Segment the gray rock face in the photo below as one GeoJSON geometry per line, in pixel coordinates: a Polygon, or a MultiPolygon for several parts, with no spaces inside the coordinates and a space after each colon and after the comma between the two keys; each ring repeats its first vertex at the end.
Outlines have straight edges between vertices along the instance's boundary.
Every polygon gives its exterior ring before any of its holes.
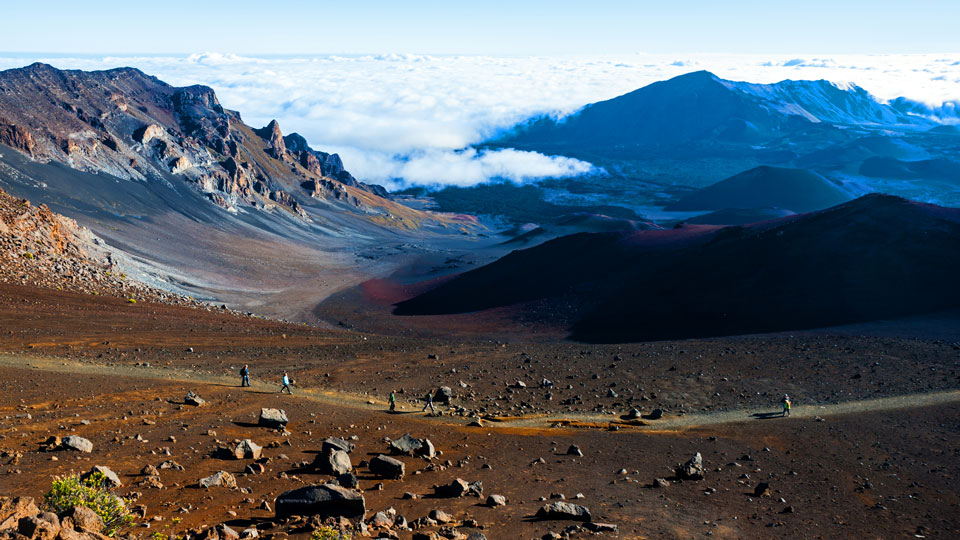
{"type": "Polygon", "coordinates": [[[339,450],[350,454],[356,446],[354,444],[342,438],[329,437],[323,440],[320,454],[323,454],[331,450],[339,450]]]}
{"type": "Polygon", "coordinates": [[[341,450],[330,449],[326,452],[317,455],[313,463],[314,468],[321,474],[328,474],[336,476],[348,473],[352,471],[352,465],[348,454],[341,450]]]}
{"type": "Polygon", "coordinates": [[[432,443],[429,439],[416,439],[408,433],[401,437],[392,441],[390,444],[391,453],[396,454],[430,458],[435,457],[436,453],[435,449],[432,443]]]}
{"type": "Polygon", "coordinates": [[[60,446],[64,449],[78,451],[86,453],[92,452],[93,448],[92,442],[82,437],[73,435],[63,438],[60,446]]]}
{"type": "Polygon", "coordinates": [[[199,487],[208,488],[218,486],[230,488],[237,488],[236,481],[233,475],[224,471],[219,471],[199,481],[199,487]]]}
{"type": "Polygon", "coordinates": [[[236,459],[260,459],[262,452],[262,447],[258,445],[250,439],[244,439],[235,447],[233,454],[236,459]]]}
{"type": "Polygon", "coordinates": [[[103,477],[102,486],[108,489],[112,489],[122,487],[123,485],[122,481],[119,479],[118,475],[109,468],[104,466],[94,466],[91,470],[81,475],[81,480],[85,480],[94,476],[95,474],[100,473],[103,477]]]}
{"type": "Polygon", "coordinates": [[[365,502],[363,496],[354,490],[331,485],[312,485],[282,493],[276,500],[275,507],[276,517],[282,518],[294,515],[308,516],[357,518],[362,517],[365,511],[365,502]]]}
{"type": "Polygon", "coordinates": [[[385,478],[394,479],[402,479],[405,471],[404,467],[404,463],[396,459],[382,455],[378,455],[369,462],[369,470],[374,474],[385,478]]]}
{"type": "Polygon", "coordinates": [[[682,480],[700,480],[704,478],[705,471],[701,454],[698,452],[695,456],[682,465],[678,465],[675,470],[675,475],[682,480]]]}
{"type": "Polygon", "coordinates": [[[568,503],[559,501],[546,505],[539,509],[536,514],[536,518],[547,520],[570,520],[587,522],[592,520],[590,512],[585,506],[568,503]]]}
{"type": "Polygon", "coordinates": [[[258,420],[258,425],[277,429],[284,428],[289,421],[284,410],[271,408],[261,408],[260,414],[258,420]]]}

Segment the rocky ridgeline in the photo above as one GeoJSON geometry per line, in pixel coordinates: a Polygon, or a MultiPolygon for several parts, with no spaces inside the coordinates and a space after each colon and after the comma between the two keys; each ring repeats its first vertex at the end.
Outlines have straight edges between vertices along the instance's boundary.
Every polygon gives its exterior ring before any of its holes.
{"type": "Polygon", "coordinates": [[[126,68],[89,72],[57,69],[39,62],[29,66],[0,72],[0,144],[12,147],[37,161],[61,163],[76,169],[140,181],[186,181],[204,194],[209,201],[234,213],[242,206],[264,209],[280,207],[304,219],[310,219],[298,200],[298,195],[326,200],[346,208],[369,209],[367,203],[388,196],[383,187],[359,183],[344,167],[339,156],[311,149],[303,137],[295,133],[284,136],[275,120],[259,130],[245,125],[238,112],[222,108],[212,88],[204,86],[174,87],[134,69],[126,68]]]}
{"type": "Polygon", "coordinates": [[[27,200],[13,197],[0,189],[0,283],[23,285],[126,298],[134,302],[142,300],[183,305],[202,305],[195,301],[154,288],[127,278],[122,269],[105,250],[105,244],[87,229],[78,225],[75,221],[55,213],[44,205],[34,206],[27,200]]]}

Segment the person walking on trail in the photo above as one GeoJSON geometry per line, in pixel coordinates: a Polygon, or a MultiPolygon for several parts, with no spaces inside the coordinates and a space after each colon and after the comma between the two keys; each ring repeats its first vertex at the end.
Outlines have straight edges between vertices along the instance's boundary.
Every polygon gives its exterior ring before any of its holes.
{"type": "Polygon", "coordinates": [[[245,364],[240,371],[241,377],[241,387],[250,387],[249,372],[249,368],[247,364],[245,364]]]}
{"type": "Polygon", "coordinates": [[[391,391],[388,398],[389,405],[389,409],[391,412],[395,411],[396,407],[396,397],[395,392],[396,391],[392,390],[391,391]]]}
{"type": "Polygon", "coordinates": [[[428,407],[431,411],[431,413],[436,413],[433,403],[433,396],[432,392],[428,391],[425,397],[426,403],[422,410],[422,412],[426,411],[428,407]]]}
{"type": "Polygon", "coordinates": [[[784,394],[783,398],[781,399],[782,413],[782,417],[790,416],[791,408],[792,404],[788,395],[784,394]]]}
{"type": "Polygon", "coordinates": [[[291,381],[286,371],[284,371],[282,379],[282,387],[280,391],[282,394],[285,389],[289,394],[293,394],[290,388],[291,381]]]}

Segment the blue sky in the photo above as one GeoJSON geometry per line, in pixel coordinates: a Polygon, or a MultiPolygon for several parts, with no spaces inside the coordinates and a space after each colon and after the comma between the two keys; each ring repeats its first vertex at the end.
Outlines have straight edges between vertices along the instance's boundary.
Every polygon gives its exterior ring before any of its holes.
{"type": "Polygon", "coordinates": [[[561,55],[611,53],[795,53],[814,54],[960,52],[960,35],[955,26],[960,17],[960,0],[871,1],[847,0],[766,1],[718,0],[683,1],[555,0],[462,2],[458,1],[246,1],[92,1],[36,1],[3,3],[4,32],[0,36],[0,51],[84,53],[189,53],[211,51],[247,54],[381,53],[561,55]]]}

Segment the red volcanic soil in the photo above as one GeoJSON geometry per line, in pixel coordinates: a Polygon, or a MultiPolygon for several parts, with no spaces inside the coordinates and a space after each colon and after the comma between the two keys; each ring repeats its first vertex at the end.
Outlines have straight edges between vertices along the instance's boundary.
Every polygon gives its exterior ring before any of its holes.
{"type": "MultiPolygon", "coordinates": [[[[538,538],[549,531],[561,532],[573,522],[532,520],[531,515],[555,492],[589,508],[595,519],[620,526],[609,538],[758,538],[952,537],[960,533],[959,495],[952,482],[960,473],[954,451],[960,414],[955,393],[942,394],[937,406],[921,406],[929,401],[893,397],[960,388],[960,343],[818,335],[760,337],[618,345],[401,337],[325,330],[221,313],[0,284],[0,452],[0,495],[41,496],[53,476],[104,464],[119,473],[126,486],[118,491],[146,505],[151,528],[131,528],[133,534],[181,534],[189,529],[225,523],[236,529],[256,525],[267,538],[306,538],[308,532],[259,508],[285,490],[331,479],[305,468],[327,436],[357,436],[352,458],[369,513],[393,507],[410,521],[437,509],[478,522],[487,538],[538,538]],[[387,449],[385,440],[407,433],[431,439],[444,454],[433,460],[403,457],[408,475],[401,481],[376,479],[360,463],[387,449]],[[432,486],[456,479],[483,482],[484,495],[498,493],[510,499],[506,508],[487,508],[479,498],[432,498],[432,486]],[[243,474],[248,461],[215,458],[215,449],[245,437],[267,446],[265,474],[243,474]],[[707,469],[705,480],[676,482],[663,489],[649,487],[655,478],[670,478],[673,465],[701,452],[707,469]],[[451,386],[457,396],[441,417],[422,416],[417,396],[439,385],[451,386]],[[41,439],[78,433],[94,442],[93,454],[38,451],[41,439]],[[260,407],[282,407],[291,418],[288,436],[253,425],[260,407]],[[142,467],[170,459],[182,464],[184,471],[161,470],[162,489],[140,486],[142,467]],[[790,392],[798,411],[794,418],[757,420],[749,414],[771,412],[782,392],[790,392]],[[220,469],[237,475],[238,489],[192,487],[197,480],[220,469]],[[663,420],[621,421],[629,408],[666,410],[663,420]],[[279,372],[287,368],[297,383],[292,396],[277,394],[279,372]],[[241,364],[252,364],[254,386],[248,390],[235,386],[241,364]],[[400,389],[400,414],[386,413],[385,394],[400,389]],[[191,389],[209,402],[199,409],[183,405],[182,397],[191,389]],[[758,482],[770,484],[771,496],[752,496],[758,482]],[[565,454],[571,443],[583,449],[583,458],[565,454]],[[465,425],[476,417],[486,418],[483,428],[465,425]],[[552,388],[540,388],[543,377],[552,380],[552,388]],[[863,402],[861,409],[833,405],[863,402]],[[873,410],[874,397],[888,405],[873,410]],[[424,497],[405,500],[405,491],[424,497]]],[[[401,539],[413,538],[411,531],[397,531],[401,539]]]]}

